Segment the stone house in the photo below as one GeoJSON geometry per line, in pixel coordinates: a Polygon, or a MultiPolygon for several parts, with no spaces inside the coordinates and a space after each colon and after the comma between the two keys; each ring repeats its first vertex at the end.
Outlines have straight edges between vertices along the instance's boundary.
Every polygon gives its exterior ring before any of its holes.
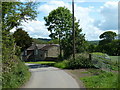
{"type": "Polygon", "coordinates": [[[47,60],[56,60],[58,58],[59,52],[59,45],[57,44],[32,44],[32,46],[31,46],[25,50],[24,51],[22,54],[22,60],[27,61],[32,61],[47,60]]]}

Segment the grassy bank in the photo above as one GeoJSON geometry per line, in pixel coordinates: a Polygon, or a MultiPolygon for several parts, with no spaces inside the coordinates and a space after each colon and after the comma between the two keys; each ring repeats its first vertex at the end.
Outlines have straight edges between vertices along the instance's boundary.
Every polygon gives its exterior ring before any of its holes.
{"type": "Polygon", "coordinates": [[[118,64],[119,66],[118,60],[120,57],[120,56],[110,56],[111,62],[112,62],[111,67],[112,70],[118,71],[118,64]]]}
{"type": "Polygon", "coordinates": [[[112,62],[116,64],[118,63],[118,58],[120,58],[120,56],[110,56],[112,62]]]}
{"type": "Polygon", "coordinates": [[[28,81],[30,77],[31,74],[30,73],[27,66],[23,63],[25,62],[23,62],[16,56],[15,56],[12,58],[14,59],[6,63],[4,61],[3,64],[2,70],[3,68],[2,77],[2,88],[18,88],[22,86],[22,85],[26,83],[26,81],[28,81]]]}
{"type": "Polygon", "coordinates": [[[46,65],[55,66],[53,65],[57,62],[51,61],[40,61],[36,62],[27,62],[25,63],[34,64],[39,64],[46,65]]]}
{"type": "MultiPolygon", "coordinates": [[[[65,60],[54,64],[54,66],[59,68],[64,69],[68,68],[70,70],[67,70],[73,73],[71,74],[73,74],[79,78],[84,84],[86,88],[117,88],[119,84],[118,83],[118,71],[117,73],[118,69],[118,56],[110,56],[111,60],[109,60],[109,63],[108,63],[110,67],[109,67],[111,71],[111,72],[106,71],[102,71],[101,68],[97,69],[95,67],[93,68],[92,66],[92,68],[88,66],[91,66],[91,63],[90,63],[88,58],[85,56],[89,56],[87,55],[78,55],[75,60],[70,60],[72,59],[65,60]],[[86,70],[83,72],[81,72],[81,70],[86,70]]],[[[106,70],[105,68],[104,70],[106,70]]]]}
{"type": "Polygon", "coordinates": [[[119,85],[117,79],[118,81],[118,74],[117,73],[107,72],[100,70],[96,70],[94,69],[92,70],[93,69],[87,71],[93,75],[91,76],[85,77],[81,77],[80,80],[82,80],[84,83],[87,89],[88,88],[117,88],[118,86],[119,85]]]}

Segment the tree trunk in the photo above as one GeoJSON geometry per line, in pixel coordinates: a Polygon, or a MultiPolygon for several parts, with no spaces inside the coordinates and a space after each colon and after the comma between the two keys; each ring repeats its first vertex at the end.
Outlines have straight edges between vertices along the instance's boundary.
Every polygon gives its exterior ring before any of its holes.
{"type": "Polygon", "coordinates": [[[62,58],[62,54],[61,45],[60,35],[59,34],[59,39],[60,51],[60,58],[59,56],[60,60],[62,58]]]}

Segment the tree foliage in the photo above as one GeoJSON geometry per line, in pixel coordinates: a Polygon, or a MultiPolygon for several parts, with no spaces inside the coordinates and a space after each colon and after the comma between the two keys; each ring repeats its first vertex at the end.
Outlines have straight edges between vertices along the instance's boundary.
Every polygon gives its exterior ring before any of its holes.
{"type": "Polygon", "coordinates": [[[58,8],[50,12],[48,16],[46,17],[44,17],[44,19],[46,22],[46,24],[44,25],[48,26],[48,31],[52,32],[51,33],[49,36],[53,39],[59,39],[60,51],[60,58],[62,53],[61,51],[62,49],[61,44],[61,40],[66,34],[67,33],[72,32],[70,31],[71,29],[72,21],[71,23],[72,19],[72,15],[68,9],[64,7],[58,7],[58,8]]]}
{"type": "Polygon", "coordinates": [[[100,35],[100,39],[101,39],[103,40],[99,41],[99,45],[98,45],[96,50],[100,52],[107,53],[109,55],[116,55],[116,56],[120,55],[119,44],[120,40],[115,40],[115,37],[118,35],[116,33],[111,31],[106,31],[108,32],[104,32],[104,33],[100,35]]]}
{"type": "MultiPolygon", "coordinates": [[[[69,9],[68,9],[64,7],[58,7],[58,8],[50,12],[48,16],[46,17],[44,17],[44,19],[46,22],[46,24],[44,24],[48,27],[48,31],[52,32],[51,33],[49,36],[53,39],[57,39],[59,40],[60,48],[60,52],[63,48],[64,56],[66,57],[70,56],[72,53],[72,47],[73,41],[72,43],[73,38],[72,33],[72,15],[69,9]]],[[[76,38],[76,49],[77,51],[79,47],[79,51],[81,47],[83,46],[81,46],[85,40],[84,37],[84,35],[79,33],[81,33],[82,29],[79,28],[79,21],[77,22],[75,18],[75,28],[76,32],[75,30],[76,35],[75,40],[76,38]]],[[[77,52],[79,52],[78,50],[77,52]]],[[[61,53],[60,54],[61,56],[61,53]]]]}
{"type": "MultiPolygon", "coordinates": [[[[75,22],[75,44],[76,48],[74,49],[76,49],[76,53],[80,53],[85,51],[85,46],[84,48],[85,40],[84,34],[81,34],[82,30],[83,29],[79,28],[80,24],[79,26],[79,22],[75,22]]],[[[64,58],[68,58],[73,52],[73,36],[72,32],[67,33],[66,35],[62,40],[62,47],[64,54],[64,58]]]]}
{"type": "Polygon", "coordinates": [[[37,4],[32,2],[23,3],[21,2],[2,2],[2,30],[8,30],[8,31],[14,28],[15,27],[19,26],[21,23],[21,22],[29,20],[31,20],[35,19],[36,15],[37,15],[36,8],[37,4]]]}
{"type": "Polygon", "coordinates": [[[26,3],[18,2],[2,2],[2,66],[3,64],[2,71],[3,69],[2,76],[2,84],[3,88],[14,88],[19,87],[20,84],[24,83],[24,80],[25,82],[27,76],[26,76],[28,72],[24,64],[22,64],[22,63],[16,55],[19,55],[21,53],[18,46],[16,46],[15,42],[15,38],[14,40],[13,35],[10,34],[10,30],[20,25],[22,21],[30,20],[35,19],[35,18],[37,14],[36,10],[35,7],[36,9],[36,4],[32,2],[24,2],[26,3]],[[23,70],[24,68],[24,72],[23,70]],[[20,79],[21,78],[23,79],[20,79]]]}
{"type": "Polygon", "coordinates": [[[23,29],[22,31],[22,28],[20,28],[16,30],[13,35],[15,39],[15,44],[16,42],[17,46],[21,47],[21,51],[22,51],[29,47],[30,45],[31,47],[32,42],[32,38],[30,38],[30,37],[27,32],[26,33],[23,29]]]}
{"type": "Polygon", "coordinates": [[[103,44],[108,43],[115,39],[115,37],[118,35],[114,32],[110,31],[107,31],[105,32],[98,37],[101,39],[102,39],[99,43],[99,44],[103,44]]]}

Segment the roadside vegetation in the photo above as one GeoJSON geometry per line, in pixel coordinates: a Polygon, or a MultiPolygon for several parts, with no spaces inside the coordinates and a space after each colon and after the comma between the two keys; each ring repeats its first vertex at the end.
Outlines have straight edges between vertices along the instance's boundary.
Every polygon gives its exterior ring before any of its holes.
{"type": "Polygon", "coordinates": [[[100,41],[90,42],[85,40],[85,35],[80,32],[82,32],[82,28],[79,28],[79,21],[76,21],[76,17],[75,20],[75,43],[76,56],[75,61],[72,57],[73,51],[73,39],[72,32],[70,28],[72,28],[72,24],[69,22],[72,22],[72,17],[71,19],[72,14],[71,13],[67,8],[63,7],[58,7],[58,8],[50,12],[48,16],[44,18],[46,22],[46,24],[44,24],[48,27],[48,31],[52,32],[51,33],[50,36],[54,41],[54,39],[58,39],[59,40],[58,44],[60,45],[60,58],[59,56],[60,61],[54,64],[54,66],[63,69],[68,69],[72,70],[79,69],[92,69],[86,73],[90,73],[93,75],[89,77],[84,77],[81,79],[84,83],[87,88],[117,88],[118,83],[117,80],[117,75],[119,64],[117,61],[118,59],[115,57],[120,56],[120,50],[117,49],[120,48],[119,42],[120,44],[120,40],[115,38],[118,36],[115,32],[109,31],[107,31],[101,34],[99,37],[101,39],[100,41]],[[64,52],[61,54],[62,50],[64,52]],[[68,27],[65,26],[67,25],[68,27]],[[113,73],[114,72],[116,73],[113,73]]]}
{"type": "Polygon", "coordinates": [[[57,62],[51,61],[39,61],[37,62],[27,62],[27,63],[32,64],[36,64],[47,65],[52,66],[57,62]]]}
{"type": "Polygon", "coordinates": [[[3,67],[2,77],[3,81],[2,79],[2,88],[16,88],[20,87],[29,80],[31,74],[30,73],[27,66],[25,66],[24,62],[21,62],[19,58],[17,56],[13,56],[14,60],[12,60],[8,62],[5,64],[4,63],[6,62],[3,62],[3,66],[2,69],[3,67]]]}
{"type": "Polygon", "coordinates": [[[26,48],[28,44],[24,43],[27,42],[27,38],[28,36],[28,42],[31,41],[31,40],[26,32],[23,31],[24,35],[22,36],[27,36],[24,39],[20,39],[23,37],[16,37],[19,35],[16,35],[10,32],[10,30],[21,25],[21,22],[29,20],[34,20],[37,14],[36,9],[37,4],[32,2],[23,2],[25,3],[19,2],[3,2],[1,3],[2,5],[2,38],[2,77],[1,76],[0,79],[2,78],[2,84],[2,88],[18,88],[24,84],[28,79],[29,81],[30,73],[27,66],[26,67],[23,61],[22,63],[21,56],[21,51],[26,48]],[[22,42],[21,40],[22,40],[24,41],[22,42]],[[22,44],[19,43],[21,42],[22,44]]]}
{"type": "Polygon", "coordinates": [[[91,58],[96,60],[94,61],[98,61],[97,63],[89,62],[91,61],[89,55],[87,53],[82,54],[78,54],[76,55],[76,59],[74,60],[71,59],[73,58],[66,60],[62,61],[54,64],[54,66],[62,69],[67,69],[71,70],[74,75],[75,75],[82,81],[86,88],[118,88],[118,86],[120,83],[118,81],[118,62],[117,64],[115,60],[115,63],[113,63],[117,56],[115,56],[111,58],[109,56],[103,53],[98,53],[98,52],[96,53],[91,53],[98,56],[96,59],[96,57],[92,58],[94,57],[91,58]],[[81,69],[85,69],[87,71],[83,72],[79,72],[79,73],[74,70],[82,71],[81,70],[81,69]],[[107,56],[107,60],[105,57],[107,56]],[[103,61],[101,60],[102,58],[103,60],[103,61]],[[113,59],[114,57],[114,61],[113,59]],[[103,57],[100,57],[101,56],[103,57]],[[106,63],[103,63],[104,62],[106,63]]]}
{"type": "Polygon", "coordinates": [[[80,80],[82,80],[86,88],[118,88],[119,83],[118,82],[118,73],[108,72],[102,70],[94,69],[89,69],[87,70],[90,75],[91,73],[91,76],[85,77],[81,77],[80,80]]]}
{"type": "Polygon", "coordinates": [[[53,40],[47,42],[42,40],[34,39],[30,38],[28,34],[21,28],[17,28],[17,31],[13,34],[9,31],[12,29],[16,27],[20,26],[22,21],[32,20],[36,20],[35,19],[37,15],[36,8],[37,4],[32,2],[24,2],[26,3],[18,2],[2,2],[2,54],[2,65],[3,63],[2,72],[2,83],[2,87],[5,88],[17,88],[24,84],[29,78],[30,76],[30,72],[28,71],[28,67],[25,66],[24,62],[21,61],[21,52],[23,51],[31,45],[33,41],[38,44],[52,44],[50,43],[59,44],[60,46],[60,50],[59,61],[57,62],[51,62],[53,61],[47,62],[29,62],[27,63],[38,64],[49,65],[57,67],[63,69],[68,69],[72,70],[79,69],[85,69],[88,71],[86,72],[81,72],[84,74],[89,74],[92,76],[81,77],[80,80],[82,80],[87,88],[116,88],[119,84],[117,81],[117,76],[118,76],[117,72],[119,65],[117,57],[120,56],[120,50],[117,49],[120,48],[119,42],[120,44],[120,40],[116,39],[115,39],[117,35],[118,36],[115,32],[109,31],[107,31],[100,35],[99,38],[102,39],[98,42],[89,42],[85,40],[85,34],[82,33],[82,29],[79,24],[80,23],[79,19],[78,22],[75,16],[75,41],[76,57],[74,61],[72,57],[73,51],[73,46],[72,19],[72,14],[68,8],[64,7],[59,7],[56,9],[50,12],[48,16],[44,17],[45,23],[46,21],[45,25],[50,33],[49,37],[53,40]]]}

